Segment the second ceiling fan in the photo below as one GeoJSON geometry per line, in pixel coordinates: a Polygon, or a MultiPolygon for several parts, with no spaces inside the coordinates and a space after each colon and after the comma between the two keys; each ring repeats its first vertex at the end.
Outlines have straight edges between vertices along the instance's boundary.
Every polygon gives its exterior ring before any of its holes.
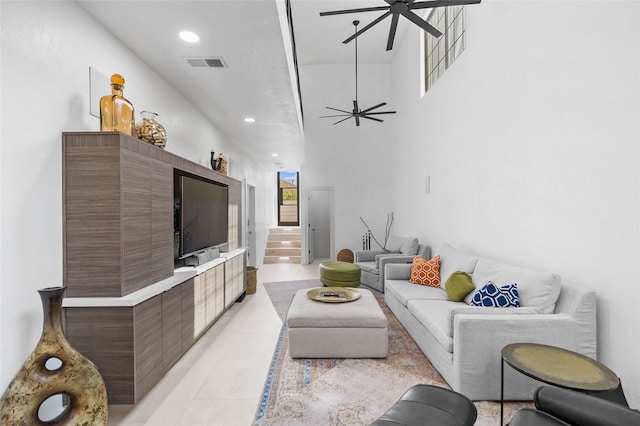
{"type": "MultiPolygon", "coordinates": [[[[344,113],[337,115],[322,116],[319,118],[325,118],[346,117],[334,123],[334,125],[355,117],[356,126],[360,126],[360,118],[372,120],[378,122],[383,122],[383,120],[375,117],[371,117],[371,115],[391,114],[395,114],[397,111],[386,111],[374,112],[374,110],[383,106],[386,105],[386,102],[381,103],[363,110],[360,110],[358,102],[358,60],[357,39],[355,45],[355,99],[353,102],[353,110],[350,112],[348,111],[330,107],[325,108],[344,113]]],[[[360,22],[356,20],[352,22],[355,28],[355,32],[357,33],[357,26],[360,22]]]]}
{"type": "Polygon", "coordinates": [[[414,13],[413,10],[434,8],[438,7],[477,4],[482,0],[438,0],[426,1],[404,0],[384,0],[387,4],[386,6],[370,7],[324,12],[320,12],[320,16],[325,16],[386,10],[386,12],[342,42],[346,44],[374,26],[392,14],[392,19],[386,47],[387,51],[392,49],[394,42],[398,21],[401,15],[420,27],[435,37],[439,37],[443,34],[437,29],[414,13]]]}

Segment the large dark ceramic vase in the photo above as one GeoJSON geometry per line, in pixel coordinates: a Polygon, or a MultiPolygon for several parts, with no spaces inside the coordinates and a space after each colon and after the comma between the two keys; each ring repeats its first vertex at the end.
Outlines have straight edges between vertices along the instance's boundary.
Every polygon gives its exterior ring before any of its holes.
{"type": "Polygon", "coordinates": [[[104,382],[95,365],[89,360],[85,358],[69,344],[64,335],[62,327],[62,302],[65,287],[52,287],[38,290],[42,301],[44,317],[42,335],[36,346],[8,387],[0,401],[0,425],[87,425],[98,426],[107,424],[107,396],[104,382]],[[55,400],[63,402],[63,408],[52,418],[47,418],[46,410],[40,409],[44,402],[51,399],[55,400]]]}

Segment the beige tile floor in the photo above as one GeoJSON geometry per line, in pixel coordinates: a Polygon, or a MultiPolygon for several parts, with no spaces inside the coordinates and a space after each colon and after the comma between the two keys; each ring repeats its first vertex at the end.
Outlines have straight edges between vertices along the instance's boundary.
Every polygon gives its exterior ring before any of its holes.
{"type": "Polygon", "coordinates": [[[151,391],[137,405],[110,405],[108,426],[200,426],[248,426],[252,423],[259,401],[268,369],[282,324],[261,284],[267,282],[319,278],[318,264],[306,265],[284,264],[265,264],[259,268],[257,290],[255,294],[247,296],[243,302],[234,304],[176,364],[151,391]]]}

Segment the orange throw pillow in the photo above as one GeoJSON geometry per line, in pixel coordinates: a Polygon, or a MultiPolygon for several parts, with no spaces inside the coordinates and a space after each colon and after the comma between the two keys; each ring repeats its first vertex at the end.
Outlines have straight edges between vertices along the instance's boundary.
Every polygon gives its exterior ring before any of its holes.
{"type": "Polygon", "coordinates": [[[419,256],[415,256],[412,265],[411,270],[410,283],[436,287],[440,287],[440,275],[439,271],[440,267],[440,256],[436,256],[430,260],[427,260],[419,256]]]}

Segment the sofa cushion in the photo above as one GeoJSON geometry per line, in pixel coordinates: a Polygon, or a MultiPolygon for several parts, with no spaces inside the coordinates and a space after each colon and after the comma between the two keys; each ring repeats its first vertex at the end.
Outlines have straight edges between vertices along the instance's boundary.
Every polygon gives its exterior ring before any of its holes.
{"type": "Polygon", "coordinates": [[[440,260],[440,268],[441,286],[446,289],[446,282],[452,274],[457,271],[461,271],[471,275],[474,271],[474,269],[478,260],[478,257],[470,255],[460,251],[446,243],[443,243],[439,250],[440,260]]]}
{"type": "Polygon", "coordinates": [[[458,314],[487,315],[493,315],[497,314],[501,315],[505,314],[514,315],[523,315],[538,314],[540,313],[539,309],[532,307],[527,308],[519,307],[498,308],[490,307],[479,307],[471,306],[465,303],[456,303],[450,305],[448,315],[449,320],[447,332],[452,338],[454,333],[454,322],[455,318],[458,314]]]}
{"type": "Polygon", "coordinates": [[[440,287],[440,277],[439,273],[440,259],[438,255],[429,260],[424,259],[419,256],[414,256],[411,269],[411,274],[409,282],[413,284],[419,284],[434,287],[440,287]]]}
{"type": "Polygon", "coordinates": [[[370,273],[375,275],[379,275],[379,270],[377,266],[377,261],[369,261],[365,262],[358,262],[357,265],[361,267],[361,271],[370,273]]]}
{"type": "Polygon", "coordinates": [[[520,307],[520,301],[517,286],[517,284],[510,284],[499,287],[490,281],[475,293],[470,304],[471,306],[486,307],[520,307]]]}
{"type": "MultiPolygon", "coordinates": [[[[491,281],[500,287],[508,284],[517,283],[521,306],[526,307],[535,307],[540,309],[541,313],[553,313],[560,291],[560,277],[556,274],[548,272],[522,268],[499,262],[485,258],[480,258],[476,265],[471,279],[478,290],[486,283],[491,281]]],[[[465,301],[469,304],[475,293],[475,291],[466,296],[465,301]]]]}
{"type": "Polygon", "coordinates": [[[448,302],[445,300],[408,300],[407,307],[409,311],[443,347],[449,353],[453,353],[453,340],[450,331],[448,312],[451,304],[458,304],[455,302],[448,302]]]}
{"type": "Polygon", "coordinates": [[[387,251],[393,252],[397,252],[408,255],[413,255],[417,254],[419,246],[418,238],[403,237],[395,236],[389,236],[385,247],[387,251]]]}
{"type": "Polygon", "coordinates": [[[407,280],[385,279],[385,292],[390,294],[406,307],[409,300],[439,300],[446,301],[447,295],[445,291],[440,288],[410,284],[407,280]]]}
{"type": "Polygon", "coordinates": [[[475,289],[475,287],[469,275],[462,271],[457,271],[451,274],[445,285],[446,292],[448,296],[447,300],[450,301],[458,302],[464,299],[466,295],[475,289]]]}
{"type": "Polygon", "coordinates": [[[474,307],[462,302],[452,302],[441,300],[410,300],[407,305],[408,309],[417,320],[451,353],[453,349],[454,321],[456,316],[460,314],[483,315],[507,314],[512,315],[537,314],[541,312],[536,308],[504,308],[474,307]]]}

